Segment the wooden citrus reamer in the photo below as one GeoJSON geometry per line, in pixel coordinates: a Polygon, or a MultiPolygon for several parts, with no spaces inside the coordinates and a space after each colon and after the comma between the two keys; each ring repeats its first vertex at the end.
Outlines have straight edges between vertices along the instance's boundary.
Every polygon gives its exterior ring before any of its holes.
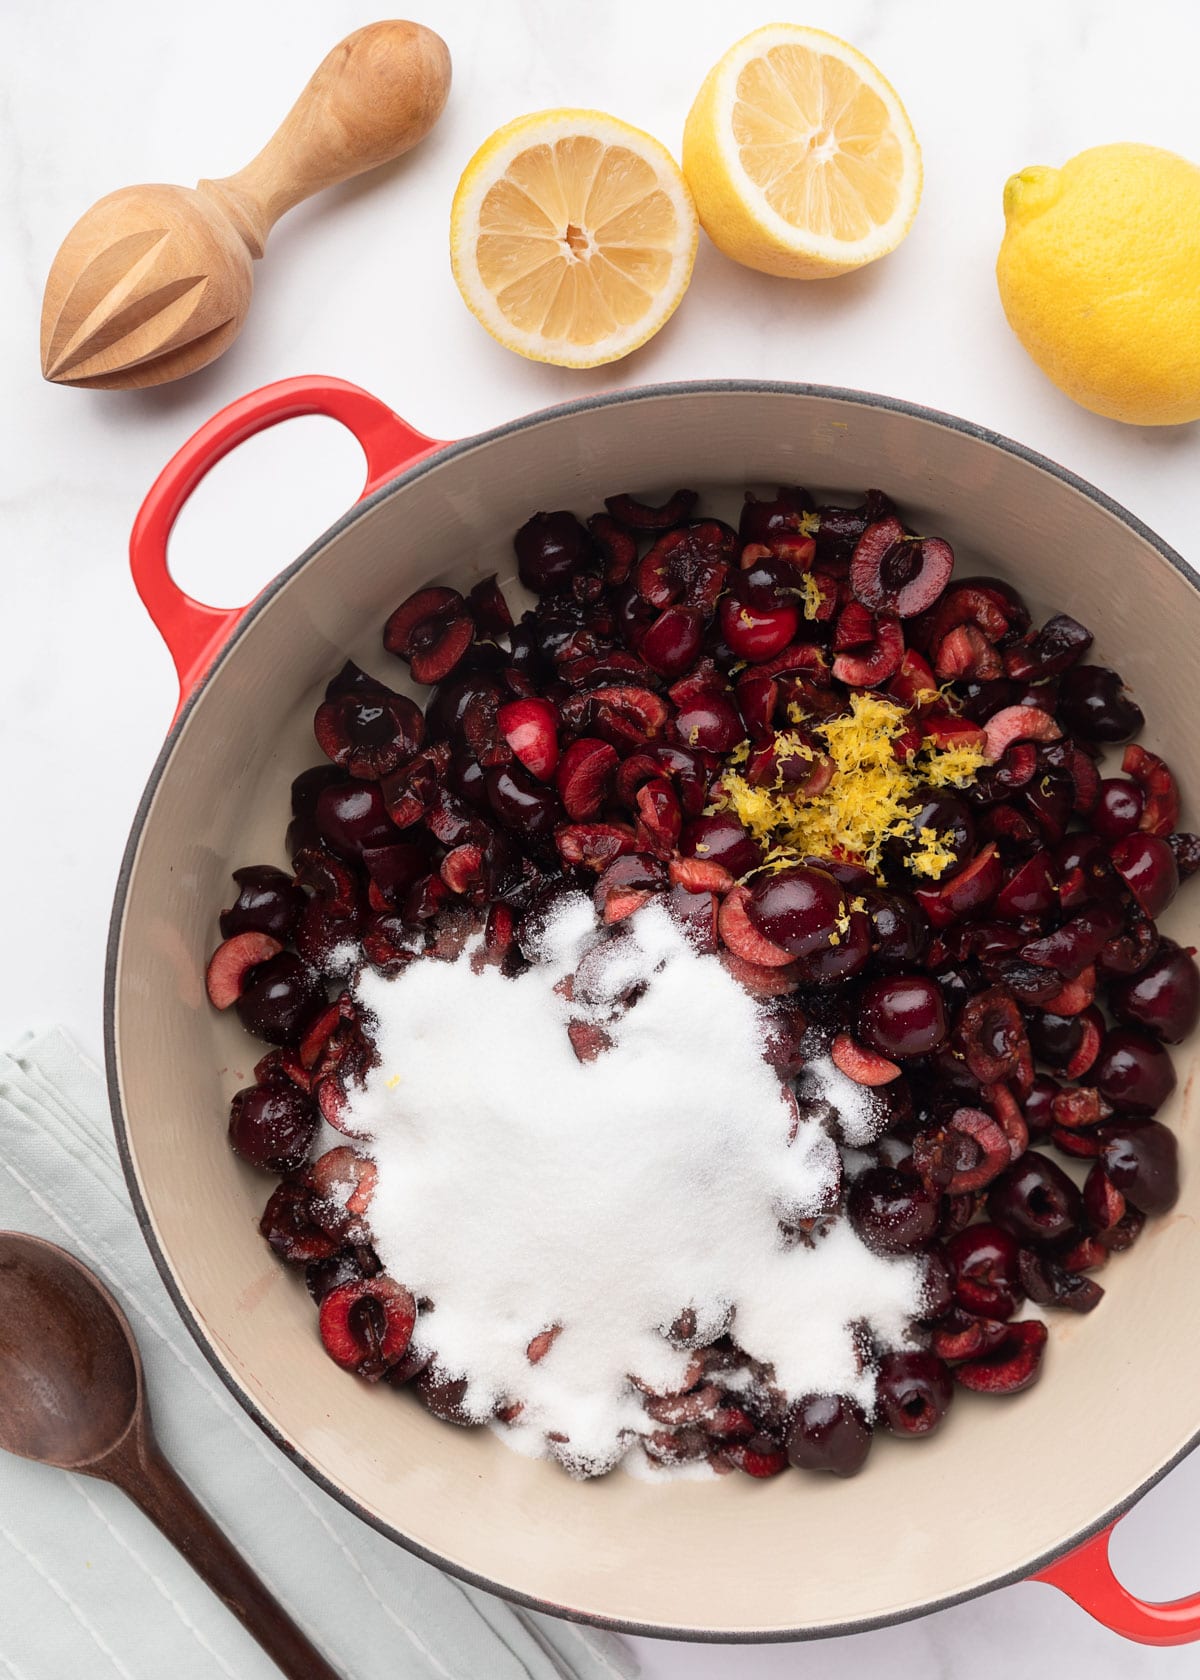
{"type": "Polygon", "coordinates": [[[326,56],[275,134],[250,164],[229,178],[200,181],[195,189],[157,183],[127,187],[103,197],[76,223],[58,251],[47,282],[40,327],[43,376],[58,383],[99,388],[148,387],[190,374],[219,356],[237,336],[248,310],[253,288],[252,262],[262,256],[270,229],[285,212],[320,190],[392,160],[424,138],[444,107],[452,77],[448,49],[438,34],[410,21],[377,22],[353,32],[326,56]]]}

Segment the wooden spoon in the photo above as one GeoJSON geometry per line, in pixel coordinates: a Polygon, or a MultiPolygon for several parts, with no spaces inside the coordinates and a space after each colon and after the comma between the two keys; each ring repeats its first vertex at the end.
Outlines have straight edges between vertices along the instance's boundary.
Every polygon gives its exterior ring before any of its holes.
{"type": "Polygon", "coordinates": [[[338,1676],[293,1622],[164,1459],[151,1431],[140,1356],[133,1331],[114,1297],[92,1272],[58,1246],[25,1234],[0,1231],[0,1447],[26,1458],[103,1479],[120,1487],[166,1535],[291,1680],[338,1680],[338,1676]]]}
{"type": "Polygon", "coordinates": [[[451,73],[449,51],[439,35],[416,23],[394,20],[371,24],[352,33],[328,54],[273,137],[251,163],[229,178],[200,181],[195,189],[156,183],[127,187],[102,198],[73,226],[54,260],[44,294],[41,328],[41,361],[44,378],[58,383],[101,388],[145,387],[182,377],[216,359],[236,337],[248,312],[253,286],[252,261],[261,258],[270,229],[282,215],[311,194],[401,156],[429,132],[447,102],[451,73]]]}

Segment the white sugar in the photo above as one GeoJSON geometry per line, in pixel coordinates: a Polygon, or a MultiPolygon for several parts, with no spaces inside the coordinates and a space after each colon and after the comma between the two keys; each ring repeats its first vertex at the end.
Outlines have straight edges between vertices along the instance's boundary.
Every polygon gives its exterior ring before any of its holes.
{"type": "MultiPolygon", "coordinates": [[[[656,1429],[629,1377],[659,1391],[678,1389],[689,1358],[661,1333],[688,1306],[717,1334],[732,1312],[732,1335],[752,1358],[772,1365],[785,1392],[845,1392],[870,1406],[875,1378],[861,1366],[853,1325],[864,1324],[881,1347],[903,1346],[921,1294],[921,1263],[874,1256],[841,1217],[813,1246],[786,1243],[779,1228],[825,1208],[842,1166],[836,1145],[816,1120],[803,1121],[789,1144],[794,1116],[776,1075],[762,1058],[759,1008],[712,956],[699,955],[663,908],[652,904],[621,925],[599,958],[592,948],[600,938],[589,899],[579,894],[549,920],[537,964],[516,979],[471,964],[470,946],[456,961],[418,960],[391,979],[365,970],[357,994],[375,1018],[380,1064],[351,1096],[347,1119],[379,1166],[369,1218],[385,1269],[435,1306],[418,1320],[416,1340],[448,1375],[467,1378],[466,1408],[482,1421],[500,1404],[522,1403],[519,1419],[497,1431],[520,1451],[544,1454],[548,1432],[568,1437],[558,1456],[591,1469],[618,1461],[635,1436],[656,1429]],[[565,1025],[581,1018],[604,1024],[612,1045],[587,1063],[575,1058],[565,1025]],[[588,984],[568,1003],[562,982],[582,961],[588,984]],[[532,1337],[562,1326],[537,1364],[526,1355],[532,1337]],[[637,999],[614,1019],[613,999],[637,999]]],[[[821,1069],[822,1095],[846,1103],[845,1142],[861,1141],[866,1119],[821,1069]]]]}
{"type": "Polygon", "coordinates": [[[867,1086],[860,1085],[841,1072],[827,1054],[813,1057],[807,1061],[797,1083],[797,1092],[801,1100],[826,1101],[836,1111],[842,1140],[855,1150],[875,1141],[886,1127],[889,1116],[887,1105],[867,1086]]]}

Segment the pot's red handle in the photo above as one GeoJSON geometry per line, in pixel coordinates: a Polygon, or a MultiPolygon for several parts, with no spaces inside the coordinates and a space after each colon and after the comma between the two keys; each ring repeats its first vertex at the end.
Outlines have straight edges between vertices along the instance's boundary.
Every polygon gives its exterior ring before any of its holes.
{"type": "Polygon", "coordinates": [[[1115,1576],[1109,1558],[1109,1545],[1115,1522],[1081,1546],[1031,1578],[1056,1587],[1097,1620],[1124,1638],[1152,1645],[1180,1645],[1200,1639],[1200,1593],[1165,1603],[1144,1602],[1122,1585],[1115,1576]]]}
{"type": "Polygon", "coordinates": [[[186,500],[210,469],[237,445],[257,433],[291,417],[321,415],[338,420],[354,434],[366,456],[367,477],[362,496],[369,495],[406,466],[442,447],[441,443],[423,436],[367,391],[347,382],[325,376],[301,376],[267,385],[224,407],[180,448],[155,481],[137,514],[130,541],[131,568],[138,593],[171,652],[180,680],[180,705],[203,676],[246,608],[219,609],[194,600],[176,585],[169,571],[167,549],[170,532],[186,500]]]}

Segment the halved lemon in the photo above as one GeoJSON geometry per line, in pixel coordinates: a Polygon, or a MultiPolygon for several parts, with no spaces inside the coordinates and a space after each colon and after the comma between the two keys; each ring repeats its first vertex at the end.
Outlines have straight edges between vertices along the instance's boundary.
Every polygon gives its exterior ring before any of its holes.
{"type": "Polygon", "coordinates": [[[524,115],[498,130],[477,150],[460,179],[451,210],[451,257],[453,273],[467,305],[497,341],[527,357],[568,367],[587,368],[623,357],[657,332],[679,304],[691,276],[698,238],[697,213],[679,165],[655,138],[602,112],[560,109],[524,115]]]}
{"type": "Polygon", "coordinates": [[[732,47],[710,71],[689,113],[684,134],[683,167],[706,232],[718,247],[736,261],[773,275],[821,279],[853,270],[892,251],[907,234],[917,210],[923,181],[920,151],[908,115],[893,88],[866,57],[838,37],[816,29],[785,23],[763,26],[732,47]]]}

